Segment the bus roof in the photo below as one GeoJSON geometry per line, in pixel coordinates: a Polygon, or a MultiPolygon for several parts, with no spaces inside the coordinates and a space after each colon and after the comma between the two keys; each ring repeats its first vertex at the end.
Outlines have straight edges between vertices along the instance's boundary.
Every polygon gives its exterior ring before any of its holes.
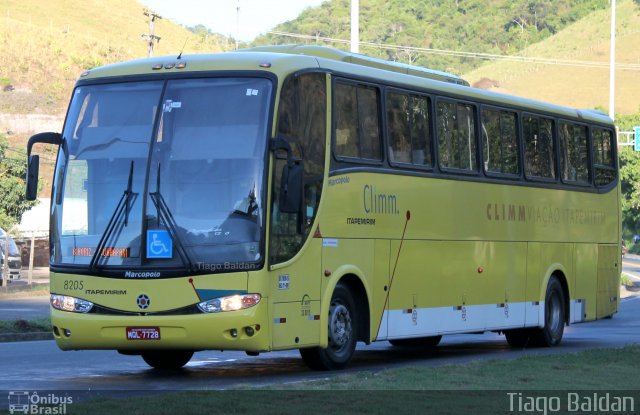
{"type": "Polygon", "coordinates": [[[469,83],[459,76],[444,72],[406,64],[398,62],[389,61],[327,47],[308,45],[277,45],[275,46],[263,46],[241,50],[245,52],[253,51],[313,56],[321,58],[339,61],[401,73],[415,76],[449,82],[461,85],[469,86],[469,83]]]}
{"type": "Polygon", "coordinates": [[[240,71],[245,70],[270,72],[282,76],[305,69],[323,70],[337,74],[362,78],[406,88],[444,94],[460,99],[527,111],[541,112],[557,116],[593,122],[611,126],[614,122],[605,114],[592,109],[581,110],[530,99],[469,87],[468,83],[455,75],[378,59],[319,46],[284,45],[258,47],[235,52],[208,54],[182,55],[178,60],[178,55],[148,58],[113,64],[89,70],[81,76],[80,81],[99,78],[118,77],[149,74],[164,74],[177,72],[240,71]],[[181,69],[178,64],[185,64],[181,69]]]}

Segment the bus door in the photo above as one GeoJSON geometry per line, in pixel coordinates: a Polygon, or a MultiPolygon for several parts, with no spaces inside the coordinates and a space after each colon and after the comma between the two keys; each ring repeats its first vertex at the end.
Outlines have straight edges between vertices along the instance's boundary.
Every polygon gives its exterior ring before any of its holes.
{"type": "Polygon", "coordinates": [[[325,73],[310,72],[290,75],[283,81],[278,108],[276,142],[285,141],[289,146],[288,154],[285,146],[273,152],[271,220],[269,242],[270,286],[273,308],[273,345],[275,349],[319,344],[320,320],[321,249],[322,239],[312,237],[315,231],[314,224],[323,192],[327,135],[327,85],[330,81],[325,73]],[[303,169],[302,207],[296,212],[284,212],[292,209],[281,209],[280,199],[283,175],[290,161],[303,169]]]}

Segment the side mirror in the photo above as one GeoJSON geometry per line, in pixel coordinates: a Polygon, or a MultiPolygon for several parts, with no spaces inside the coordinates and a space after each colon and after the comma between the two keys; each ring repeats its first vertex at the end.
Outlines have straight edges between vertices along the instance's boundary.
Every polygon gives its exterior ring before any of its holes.
{"type": "Polygon", "coordinates": [[[300,213],[302,209],[303,201],[304,180],[303,169],[301,165],[296,164],[288,165],[283,166],[279,200],[279,210],[284,213],[300,213]]]}
{"type": "Polygon", "coordinates": [[[31,153],[33,145],[37,143],[49,144],[60,145],[62,144],[62,136],[60,133],[50,132],[46,132],[40,133],[34,135],[29,139],[27,147],[27,155],[31,157],[31,153]]]}
{"type": "Polygon", "coordinates": [[[39,164],[39,155],[29,156],[28,167],[26,181],[26,199],[30,201],[36,200],[37,196],[38,186],[39,164]]]}
{"type": "Polygon", "coordinates": [[[62,136],[60,133],[50,132],[46,132],[42,133],[36,134],[29,139],[27,147],[28,167],[26,181],[26,199],[32,201],[37,198],[38,179],[39,169],[39,156],[37,155],[32,156],[31,153],[34,144],[38,143],[60,145],[62,144],[62,136]]]}

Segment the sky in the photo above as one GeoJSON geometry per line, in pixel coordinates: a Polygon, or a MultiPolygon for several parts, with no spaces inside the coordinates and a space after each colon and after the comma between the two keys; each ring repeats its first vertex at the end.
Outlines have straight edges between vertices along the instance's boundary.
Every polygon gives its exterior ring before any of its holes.
{"type": "Polygon", "coordinates": [[[278,24],[295,18],[306,8],[320,5],[324,0],[139,0],[142,4],[163,17],[187,26],[202,24],[207,27],[213,32],[232,36],[242,41],[251,41],[258,35],[271,29],[278,24]],[[239,19],[239,26],[237,22],[237,12],[238,4],[240,8],[239,19]]]}

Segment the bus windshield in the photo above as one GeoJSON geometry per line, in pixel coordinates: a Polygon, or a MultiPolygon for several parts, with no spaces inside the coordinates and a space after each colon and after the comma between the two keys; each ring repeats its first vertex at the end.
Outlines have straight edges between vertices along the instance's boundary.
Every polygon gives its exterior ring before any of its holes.
{"type": "Polygon", "coordinates": [[[63,134],[64,138],[55,172],[52,210],[51,265],[88,267],[95,271],[101,269],[157,269],[211,272],[239,264],[245,269],[262,261],[263,209],[265,197],[264,178],[271,81],[259,78],[205,78],[78,86],[74,92],[63,134]]]}

